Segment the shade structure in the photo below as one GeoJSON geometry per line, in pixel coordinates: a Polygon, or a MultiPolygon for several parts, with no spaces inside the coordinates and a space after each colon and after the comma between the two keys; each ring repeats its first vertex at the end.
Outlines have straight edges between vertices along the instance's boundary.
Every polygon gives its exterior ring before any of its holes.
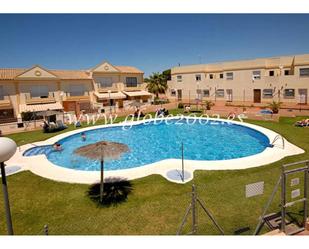
{"type": "Polygon", "coordinates": [[[123,91],[123,93],[130,97],[143,96],[151,96],[152,94],[144,90],[139,90],[135,91],[123,91]]]}
{"type": "Polygon", "coordinates": [[[63,114],[63,112],[51,110],[46,110],[48,111],[42,111],[35,113],[39,116],[48,117],[50,116],[63,114]]]}
{"type": "Polygon", "coordinates": [[[20,112],[37,112],[51,110],[62,110],[63,108],[63,107],[60,102],[54,102],[56,103],[40,104],[21,104],[20,107],[20,112]]]}
{"type": "Polygon", "coordinates": [[[113,159],[117,159],[124,153],[129,152],[129,147],[125,144],[115,142],[107,141],[101,141],[96,143],[83,146],[75,150],[74,153],[80,156],[92,159],[99,160],[103,158],[104,160],[108,159],[112,160],[113,159]]]}
{"type": "Polygon", "coordinates": [[[95,92],[94,94],[98,97],[96,98],[103,99],[125,99],[126,97],[126,95],[121,92],[117,92],[105,93],[99,93],[95,92]]]}

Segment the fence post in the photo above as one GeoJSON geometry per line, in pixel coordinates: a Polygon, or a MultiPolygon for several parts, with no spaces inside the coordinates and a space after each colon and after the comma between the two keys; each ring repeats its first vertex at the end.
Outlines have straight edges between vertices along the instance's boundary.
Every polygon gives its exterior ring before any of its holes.
{"type": "Polygon", "coordinates": [[[286,203],[286,187],[285,189],[286,177],[284,171],[284,167],[282,167],[281,185],[281,231],[285,233],[285,229],[286,223],[285,225],[286,209],[285,205],[286,203]]]}
{"type": "Polygon", "coordinates": [[[197,224],[196,207],[196,188],[194,184],[192,186],[192,234],[196,234],[197,230],[197,224]]]}
{"type": "Polygon", "coordinates": [[[49,229],[47,224],[45,225],[44,226],[44,233],[45,235],[49,235],[49,229]]]}

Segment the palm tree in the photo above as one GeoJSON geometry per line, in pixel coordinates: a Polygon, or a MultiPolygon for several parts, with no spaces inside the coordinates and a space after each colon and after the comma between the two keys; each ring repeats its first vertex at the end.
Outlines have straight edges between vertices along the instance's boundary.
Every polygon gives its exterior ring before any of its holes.
{"type": "Polygon", "coordinates": [[[152,93],[156,95],[156,98],[159,98],[159,94],[164,94],[168,87],[167,84],[167,80],[166,76],[157,72],[158,73],[153,73],[153,74],[148,77],[150,78],[145,78],[145,82],[147,83],[147,90],[152,93]]]}
{"type": "Polygon", "coordinates": [[[273,101],[273,102],[268,104],[268,107],[272,110],[274,114],[277,114],[278,113],[280,108],[282,104],[281,102],[277,102],[273,101]]]}

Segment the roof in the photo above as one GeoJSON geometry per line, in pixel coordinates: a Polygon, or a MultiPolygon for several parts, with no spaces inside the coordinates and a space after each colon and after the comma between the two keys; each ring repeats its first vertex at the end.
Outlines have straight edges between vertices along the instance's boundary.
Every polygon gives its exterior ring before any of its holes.
{"type": "MultiPolygon", "coordinates": [[[[89,73],[87,71],[83,70],[47,70],[52,73],[61,79],[91,79],[91,77],[89,73]]],[[[12,80],[16,77],[20,75],[29,70],[30,69],[14,68],[0,68],[0,79],[3,80],[12,80]]]]}
{"type": "Polygon", "coordinates": [[[122,92],[130,97],[141,96],[148,96],[152,95],[152,94],[146,91],[142,90],[138,91],[124,91],[122,92]]]}
{"type": "Polygon", "coordinates": [[[32,105],[28,104],[20,104],[20,112],[35,112],[51,110],[62,110],[63,108],[60,102],[55,102],[57,103],[40,104],[36,104],[32,105]]]}
{"type": "Polygon", "coordinates": [[[108,93],[99,93],[95,92],[94,94],[100,99],[122,99],[126,98],[126,95],[121,92],[111,92],[110,94],[108,93]]]}
{"type": "Polygon", "coordinates": [[[240,70],[257,68],[277,68],[280,66],[286,67],[290,67],[292,64],[296,66],[299,65],[309,64],[309,54],[303,54],[301,55],[296,55],[276,57],[262,58],[247,60],[229,61],[217,63],[207,64],[202,64],[190,65],[175,67],[171,69],[171,74],[184,73],[188,73],[203,72],[207,73],[210,72],[214,72],[234,70],[240,70]]]}
{"type": "Polygon", "coordinates": [[[135,67],[131,66],[113,66],[116,68],[121,72],[124,73],[142,73],[144,72],[135,67]]]}

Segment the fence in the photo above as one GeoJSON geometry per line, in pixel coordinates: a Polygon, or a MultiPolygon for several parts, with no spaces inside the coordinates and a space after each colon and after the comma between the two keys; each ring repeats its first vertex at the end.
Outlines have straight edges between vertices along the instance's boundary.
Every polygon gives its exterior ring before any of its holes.
{"type": "MultiPolygon", "coordinates": [[[[280,167],[262,167],[247,170],[235,171],[196,171],[192,181],[186,184],[177,184],[169,182],[158,174],[134,181],[126,181],[109,186],[115,193],[127,193],[126,197],[101,208],[90,195],[90,187],[86,185],[79,185],[67,184],[49,181],[41,181],[39,177],[27,178],[27,184],[31,184],[28,193],[26,189],[18,192],[8,186],[12,192],[11,197],[13,225],[15,229],[15,234],[52,235],[93,235],[186,235],[190,234],[199,235],[253,235],[267,203],[281,174],[280,167]],[[44,228],[44,224],[48,224],[48,228],[44,228]]],[[[262,234],[274,229],[280,229],[281,201],[280,185],[267,209],[265,223],[257,234],[262,234]]],[[[304,211],[304,205],[297,205],[292,207],[287,207],[286,214],[286,225],[292,223],[300,227],[304,211]]],[[[301,187],[305,179],[300,176],[291,176],[287,181],[288,183],[299,184],[300,194],[304,193],[305,189],[301,187]]],[[[292,198],[292,192],[297,196],[295,185],[287,189],[287,197],[292,198]]],[[[0,234],[5,234],[5,220],[0,218],[0,234]]],[[[0,217],[4,217],[3,209],[0,208],[0,217]]],[[[0,192],[0,207],[3,206],[2,197],[0,192]]]]}

